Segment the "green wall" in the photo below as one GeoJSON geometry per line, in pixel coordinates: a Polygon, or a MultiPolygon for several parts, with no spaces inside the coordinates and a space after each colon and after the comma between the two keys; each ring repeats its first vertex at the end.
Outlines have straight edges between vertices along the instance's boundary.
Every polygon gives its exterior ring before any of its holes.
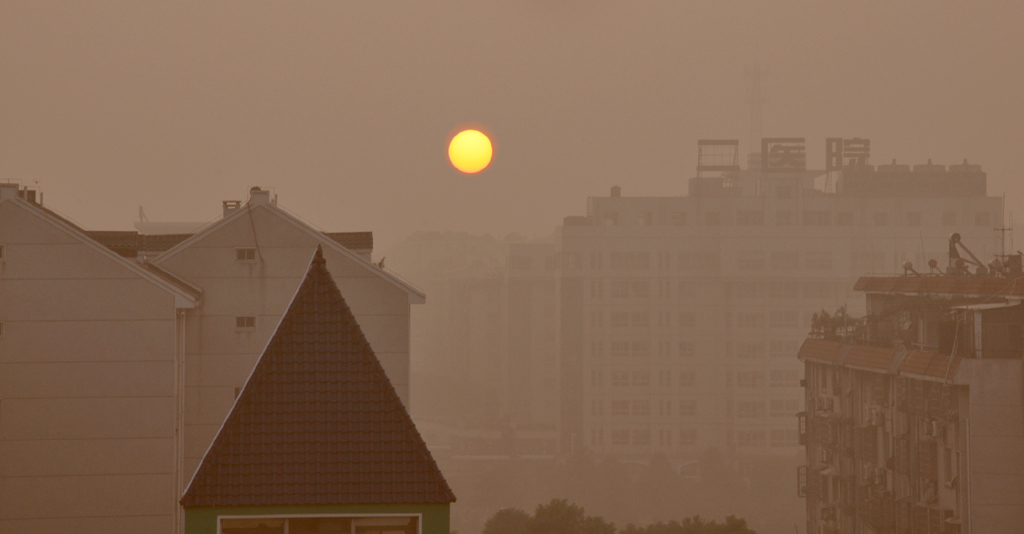
{"type": "Polygon", "coordinates": [[[185,534],[217,534],[217,517],[222,516],[292,515],[302,514],[422,514],[422,534],[450,534],[450,504],[366,504],[364,505],[335,505],[289,506],[225,507],[194,507],[185,509],[185,534]]]}

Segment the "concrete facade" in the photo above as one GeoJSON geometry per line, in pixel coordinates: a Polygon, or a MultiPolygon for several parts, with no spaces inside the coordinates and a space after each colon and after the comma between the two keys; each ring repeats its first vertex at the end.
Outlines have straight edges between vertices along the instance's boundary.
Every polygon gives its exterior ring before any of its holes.
{"type": "Polygon", "coordinates": [[[176,526],[181,424],[178,407],[184,314],[195,308],[197,295],[95,243],[77,228],[20,196],[17,184],[0,184],[0,245],[4,246],[0,269],[0,443],[0,531],[15,533],[84,532],[173,532],[176,526]]]}
{"type": "Polygon", "coordinates": [[[905,259],[924,270],[927,260],[945,254],[948,235],[955,230],[983,258],[998,250],[999,236],[993,230],[1003,221],[1002,199],[986,195],[985,174],[976,165],[899,165],[861,166],[845,170],[840,177],[820,171],[765,172],[749,169],[690,180],[689,197],[627,197],[615,186],[608,197],[589,197],[585,216],[566,217],[557,239],[563,256],[560,288],[562,447],[567,453],[582,446],[598,453],[638,459],[659,451],[684,460],[712,447],[738,456],[795,455],[799,451],[791,416],[802,408],[801,367],[793,358],[816,312],[845,305],[855,312],[861,305],[849,289],[858,276],[868,272],[898,273],[905,259]]]}
{"type": "Polygon", "coordinates": [[[927,281],[930,289],[908,287],[914,280],[892,279],[889,290],[867,287],[869,316],[844,336],[817,327],[798,354],[806,366],[806,412],[801,415],[801,441],[806,444],[806,463],[798,475],[799,490],[807,500],[807,532],[851,532],[970,533],[1014,531],[1024,520],[1024,438],[1024,383],[1020,332],[1024,330],[1024,314],[1019,294],[1003,293],[1024,278],[998,278],[989,290],[977,286],[978,278],[943,281],[944,276],[927,281]]]}
{"type": "Polygon", "coordinates": [[[254,189],[249,203],[234,202],[223,218],[170,249],[126,258],[37,202],[15,184],[0,184],[0,471],[0,532],[180,532],[182,525],[177,501],[294,294],[317,245],[322,246],[333,276],[404,404],[409,405],[410,304],[425,302],[423,293],[369,261],[368,250],[351,250],[280,209],[264,190],[254,189]]]}

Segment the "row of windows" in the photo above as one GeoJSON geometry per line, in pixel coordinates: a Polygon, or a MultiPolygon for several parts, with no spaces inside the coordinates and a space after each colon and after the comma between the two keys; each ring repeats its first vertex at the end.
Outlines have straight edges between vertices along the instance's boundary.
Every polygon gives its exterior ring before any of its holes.
{"type": "MultiPolygon", "coordinates": [[[[646,341],[612,341],[608,343],[611,355],[617,358],[647,358],[651,356],[652,344],[646,341]]],[[[691,358],[695,356],[695,344],[691,341],[680,341],[676,343],[668,341],[658,341],[656,347],[658,356],[662,358],[668,357],[691,358]]],[[[793,340],[770,340],[768,344],[769,356],[774,358],[795,357],[800,342],[793,340]]],[[[750,359],[762,357],[766,343],[759,341],[736,341],[734,350],[737,358],[750,359]]],[[[591,341],[591,359],[600,361],[605,355],[605,341],[591,341]]]]}
{"type": "MultiPolygon", "coordinates": [[[[695,428],[684,428],[677,431],[670,429],[661,429],[654,433],[649,429],[610,429],[610,444],[616,446],[634,445],[639,446],[652,446],[652,437],[657,438],[657,445],[666,446],[690,447],[696,444],[698,434],[695,428]]],[[[785,447],[797,445],[798,441],[797,429],[771,429],[770,434],[762,430],[739,430],[735,432],[736,445],[740,447],[764,447],[768,445],[766,437],[770,435],[772,447],[785,447]]],[[[604,429],[591,429],[591,446],[604,446],[604,429]]]]}
{"type": "MultiPolygon", "coordinates": [[[[677,402],[667,399],[658,400],[654,403],[647,399],[614,399],[609,402],[609,414],[615,417],[638,416],[642,417],[656,414],[660,416],[676,416],[684,418],[695,417],[697,413],[697,401],[693,399],[682,399],[677,402]]],[[[773,418],[791,417],[801,410],[801,401],[797,399],[772,399],[767,402],[762,400],[740,401],[736,403],[736,417],[740,419],[761,419],[769,416],[773,418]]],[[[599,417],[605,415],[605,404],[603,400],[591,400],[591,415],[599,417]]]]}
{"type": "MultiPolygon", "coordinates": [[[[734,376],[736,387],[745,388],[763,387],[767,383],[769,387],[800,387],[800,374],[799,370],[783,369],[769,370],[767,374],[763,371],[739,371],[726,373],[726,385],[731,387],[734,376]]],[[[610,378],[609,385],[613,387],[625,387],[629,386],[648,387],[652,385],[652,372],[648,370],[636,371],[614,370],[609,372],[610,378]]],[[[692,371],[686,371],[658,370],[654,376],[656,385],[663,387],[693,387],[696,382],[696,373],[692,371]]],[[[604,371],[593,370],[590,375],[591,380],[590,387],[604,387],[604,371]]]]}
{"type": "MultiPolygon", "coordinates": [[[[866,269],[877,270],[885,267],[886,256],[884,252],[857,250],[850,250],[842,255],[849,263],[843,263],[833,251],[779,251],[769,252],[753,250],[740,252],[735,260],[737,271],[790,273],[801,270],[821,273],[848,266],[855,271],[866,269]]],[[[660,271],[672,271],[672,259],[675,255],[675,270],[696,273],[717,273],[721,271],[722,257],[718,250],[699,250],[697,251],[661,252],[654,253],[642,252],[621,253],[645,257],[648,261],[635,259],[621,264],[632,266],[618,269],[623,271],[649,270],[651,254],[656,254],[660,271]]],[[[653,293],[650,280],[633,280],[613,281],[610,291],[612,298],[650,298],[653,293]],[[642,285],[630,285],[639,281],[647,282],[642,285]]],[[[600,260],[602,252],[591,252],[591,270],[600,271],[603,264],[600,260]]],[[[672,295],[669,286],[658,287],[657,297],[669,299],[672,295]]],[[[591,298],[603,298],[603,287],[594,285],[591,290],[591,298]]],[[[679,296],[692,296],[692,288],[680,289],[679,296]]],[[[583,253],[575,252],[568,255],[576,257],[583,253]]]]}
{"type": "MultiPolygon", "coordinates": [[[[799,224],[805,226],[885,226],[901,224],[909,226],[920,226],[924,224],[941,224],[946,227],[967,224],[972,220],[970,215],[962,215],[955,211],[948,211],[937,214],[918,212],[905,212],[900,214],[888,212],[874,212],[860,220],[855,212],[836,212],[825,210],[807,210],[800,212],[785,210],[774,211],[774,226],[791,226],[799,224]]],[[[668,222],[675,226],[702,225],[707,226],[720,226],[729,223],[728,213],[711,211],[701,214],[682,212],[671,213],[668,222]]],[[[762,226],[768,224],[770,214],[762,210],[736,210],[734,220],[736,226],[762,226]]],[[[988,212],[974,212],[973,223],[977,226],[987,226],[992,224],[992,214],[988,212]]],[[[656,221],[652,212],[643,212],[635,219],[639,226],[651,226],[656,221]]],[[[605,226],[619,226],[620,218],[618,213],[609,212],[603,215],[605,226]]]]}

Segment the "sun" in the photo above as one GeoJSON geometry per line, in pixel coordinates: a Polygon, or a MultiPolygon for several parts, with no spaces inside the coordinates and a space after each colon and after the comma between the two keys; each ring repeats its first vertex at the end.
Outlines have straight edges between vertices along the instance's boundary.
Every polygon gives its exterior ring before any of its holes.
{"type": "Polygon", "coordinates": [[[449,160],[456,169],[467,174],[474,174],[482,171],[488,167],[492,159],[493,153],[493,147],[489,137],[477,129],[467,129],[461,131],[452,138],[449,144],[448,151],[449,160]]]}

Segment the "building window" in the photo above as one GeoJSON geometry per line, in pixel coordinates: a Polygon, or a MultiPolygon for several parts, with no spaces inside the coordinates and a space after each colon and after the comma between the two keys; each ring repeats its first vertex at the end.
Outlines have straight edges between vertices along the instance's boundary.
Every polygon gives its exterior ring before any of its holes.
{"type": "Polygon", "coordinates": [[[679,315],[679,326],[685,328],[694,327],[696,322],[695,314],[691,312],[681,312],[679,315]]]}
{"type": "Polygon", "coordinates": [[[777,251],[770,254],[770,267],[772,271],[794,271],[799,269],[799,252],[794,252],[777,251]]]}
{"type": "Polygon", "coordinates": [[[529,256],[516,256],[508,256],[508,269],[514,271],[530,271],[533,267],[533,258],[529,256]]]}
{"type": "Polygon", "coordinates": [[[921,213],[919,212],[906,213],[907,226],[921,226],[921,213]]]}
{"type": "Polygon", "coordinates": [[[831,224],[831,213],[827,211],[805,211],[803,214],[803,226],[827,226],[831,224]]]}
{"type": "Polygon", "coordinates": [[[798,434],[796,429],[771,429],[771,446],[775,447],[796,446],[798,443],[798,434]]]}
{"type": "Polygon", "coordinates": [[[741,401],[737,403],[737,418],[749,419],[754,418],[764,418],[765,414],[765,403],[762,401],[741,401]]]}
{"type": "Polygon", "coordinates": [[[630,353],[630,346],[629,342],[625,341],[612,341],[610,344],[610,353],[611,357],[616,358],[627,358],[630,353]]]}
{"type": "Polygon", "coordinates": [[[609,262],[610,268],[614,270],[649,270],[651,266],[650,253],[635,251],[615,251],[610,253],[609,262]]]}
{"type": "Polygon", "coordinates": [[[695,354],[694,343],[687,341],[681,341],[678,346],[679,352],[679,357],[684,358],[692,358],[695,354]]]}
{"type": "Polygon", "coordinates": [[[4,336],[4,323],[2,322],[0,322],[0,338],[3,338],[4,336]]]}
{"type": "Polygon", "coordinates": [[[799,372],[795,370],[770,370],[770,383],[771,387],[799,387],[799,372]]]}
{"type": "Polygon", "coordinates": [[[761,251],[757,251],[743,250],[745,251],[740,251],[737,263],[738,270],[754,270],[759,271],[765,269],[765,254],[761,251]]]}
{"type": "Polygon", "coordinates": [[[736,314],[736,326],[739,328],[758,328],[763,327],[763,314],[756,312],[741,312],[736,314]]]}
{"type": "Polygon", "coordinates": [[[751,211],[741,210],[736,212],[736,224],[740,226],[760,226],[764,224],[764,215],[763,211],[751,211]]]}
{"type": "Polygon", "coordinates": [[[5,257],[5,246],[1,244],[0,245],[0,261],[4,261],[5,257]]]}
{"type": "Polygon", "coordinates": [[[770,413],[771,417],[794,417],[800,410],[800,401],[796,399],[772,399],[770,402],[770,413]]]}
{"type": "Polygon", "coordinates": [[[790,281],[775,281],[768,284],[768,293],[770,298],[781,299],[798,299],[800,291],[799,283],[790,281]]]}
{"type": "Polygon", "coordinates": [[[776,226],[790,226],[792,223],[792,215],[790,211],[780,211],[776,213],[776,226]]]}
{"type": "Polygon", "coordinates": [[[798,342],[791,340],[771,340],[769,344],[770,353],[770,357],[778,357],[795,358],[798,351],[798,342]]]}
{"type": "Polygon", "coordinates": [[[854,214],[851,212],[839,212],[836,217],[836,226],[852,226],[854,223],[854,214]]]}
{"type": "Polygon", "coordinates": [[[680,436],[679,445],[682,447],[691,447],[695,445],[697,436],[697,431],[693,428],[684,428],[680,430],[680,436]]]}
{"type": "Polygon", "coordinates": [[[255,329],[256,317],[254,316],[236,316],[235,319],[236,325],[236,329],[241,330],[251,330],[255,329]]]}
{"type": "Polygon", "coordinates": [[[737,387],[743,387],[750,388],[763,386],[764,382],[764,373],[757,371],[738,371],[736,374],[736,383],[737,387]]]}
{"type": "Polygon", "coordinates": [[[632,385],[635,386],[645,387],[650,386],[650,371],[641,371],[633,373],[633,378],[632,385]]]}
{"type": "Polygon", "coordinates": [[[651,405],[649,400],[635,400],[632,404],[632,410],[631,414],[634,416],[647,416],[651,415],[651,405]]]}
{"type": "Polygon", "coordinates": [[[942,215],[942,222],[943,226],[955,226],[957,223],[957,212],[944,212],[942,215]]]}
{"type": "Polygon", "coordinates": [[[832,255],[831,251],[810,251],[805,254],[805,267],[807,270],[822,271],[827,271],[832,269],[832,255]]]}
{"type": "Polygon", "coordinates": [[[251,248],[248,247],[244,248],[235,248],[235,262],[255,262],[257,254],[256,248],[251,248]]]}
{"type": "MultiPolygon", "coordinates": [[[[987,212],[979,212],[975,214],[975,224],[978,226],[987,226],[991,225],[991,213],[987,212]]],[[[2,246],[0,246],[0,259],[2,259],[2,246]]]]}
{"type": "Polygon", "coordinates": [[[610,326],[614,328],[621,328],[629,326],[629,321],[630,317],[628,312],[618,312],[614,311],[610,313],[610,326]]]}
{"type": "Polygon", "coordinates": [[[616,429],[611,431],[611,445],[629,445],[629,429],[616,429]]]}
{"type": "Polygon", "coordinates": [[[760,342],[737,342],[736,347],[736,353],[737,357],[746,359],[753,358],[760,358],[762,355],[763,344],[760,342]]]}
{"type": "Polygon", "coordinates": [[[706,212],[705,215],[705,226],[720,226],[721,222],[720,212],[706,212]]]}
{"type": "Polygon", "coordinates": [[[769,326],[773,328],[788,328],[798,326],[798,312],[795,310],[773,310],[769,312],[769,326]]]}
{"type": "Polygon", "coordinates": [[[875,226],[886,226],[888,223],[888,214],[884,212],[875,212],[874,215],[874,222],[875,226]]]}
{"type": "Polygon", "coordinates": [[[742,447],[765,447],[765,432],[762,430],[741,430],[736,432],[737,446],[742,447]]]}
{"type": "Polygon", "coordinates": [[[611,416],[629,416],[629,401],[625,400],[613,400],[611,403],[611,416]]]}
{"type": "Polygon", "coordinates": [[[672,214],[672,224],[678,226],[685,226],[687,223],[687,213],[683,212],[677,212],[672,214]]]}
{"type": "Polygon", "coordinates": [[[679,385],[683,387],[690,387],[694,386],[695,382],[695,373],[691,371],[681,371],[679,377],[679,385]]]}
{"type": "Polygon", "coordinates": [[[405,534],[411,532],[418,532],[420,528],[418,516],[381,515],[373,516],[357,516],[326,515],[315,517],[283,517],[261,516],[239,517],[220,517],[220,534],[246,534],[258,532],[262,534],[299,534],[319,532],[364,532],[370,534],[405,534]]]}
{"type": "Polygon", "coordinates": [[[697,408],[695,400],[689,399],[685,399],[680,401],[679,407],[680,417],[695,417],[697,408]]]}
{"type": "Polygon", "coordinates": [[[625,386],[629,386],[630,382],[630,376],[628,371],[613,371],[611,377],[611,385],[618,387],[625,386]]]}
{"type": "Polygon", "coordinates": [[[805,283],[803,288],[804,298],[813,299],[830,299],[834,298],[834,285],[832,282],[810,281],[805,283]]]}
{"type": "Polygon", "coordinates": [[[649,446],[651,442],[651,431],[648,429],[634,429],[632,432],[632,441],[634,445],[649,446]]]}

